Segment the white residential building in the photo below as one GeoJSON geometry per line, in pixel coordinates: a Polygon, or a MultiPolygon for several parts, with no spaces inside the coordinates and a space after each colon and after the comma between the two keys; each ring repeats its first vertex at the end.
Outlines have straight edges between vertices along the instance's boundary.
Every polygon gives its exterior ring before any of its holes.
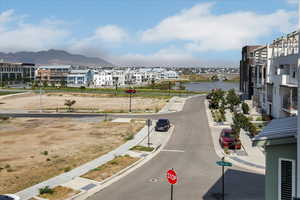
{"type": "Polygon", "coordinates": [[[112,86],[113,84],[113,79],[112,72],[110,71],[95,71],[94,74],[93,78],[93,82],[95,87],[99,87],[112,86]]]}
{"type": "Polygon", "coordinates": [[[67,85],[72,87],[85,86],[90,86],[92,84],[93,80],[93,71],[89,70],[71,70],[67,76],[67,85]]]}
{"type": "Polygon", "coordinates": [[[254,50],[255,62],[253,73],[254,81],[254,94],[253,99],[257,106],[262,109],[262,111],[276,118],[280,118],[295,115],[298,113],[297,109],[298,69],[298,48],[299,32],[294,32],[292,33],[273,41],[272,44],[254,50]]]}

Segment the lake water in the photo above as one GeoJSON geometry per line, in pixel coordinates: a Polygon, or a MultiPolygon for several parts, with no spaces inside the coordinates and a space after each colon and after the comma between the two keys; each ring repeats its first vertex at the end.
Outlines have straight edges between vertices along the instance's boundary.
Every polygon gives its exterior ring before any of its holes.
{"type": "Polygon", "coordinates": [[[219,88],[223,90],[227,91],[233,88],[234,89],[237,91],[239,91],[239,83],[237,82],[234,83],[230,82],[226,82],[219,81],[215,82],[200,82],[190,83],[184,84],[184,85],[188,91],[200,91],[207,92],[213,90],[211,89],[219,88]]]}

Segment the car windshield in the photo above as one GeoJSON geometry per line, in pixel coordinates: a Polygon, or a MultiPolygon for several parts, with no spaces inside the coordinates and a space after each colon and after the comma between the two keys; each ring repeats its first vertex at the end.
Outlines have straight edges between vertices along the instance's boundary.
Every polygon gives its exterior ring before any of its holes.
{"type": "Polygon", "coordinates": [[[230,138],[234,138],[234,136],[232,132],[224,132],[223,136],[224,134],[224,137],[230,138]]]}
{"type": "Polygon", "coordinates": [[[12,200],[14,199],[10,197],[5,195],[0,195],[0,200],[12,200]]]}
{"type": "Polygon", "coordinates": [[[169,122],[166,120],[158,120],[158,124],[167,124],[169,122]]]}

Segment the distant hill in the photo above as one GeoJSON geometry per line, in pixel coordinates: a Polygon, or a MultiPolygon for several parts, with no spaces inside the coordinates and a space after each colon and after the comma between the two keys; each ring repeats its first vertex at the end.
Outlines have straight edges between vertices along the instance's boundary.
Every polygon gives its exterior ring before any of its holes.
{"type": "Polygon", "coordinates": [[[11,62],[23,62],[27,63],[44,64],[61,64],[82,65],[87,65],[108,66],[113,66],[112,64],[100,58],[96,57],[89,57],[81,55],[71,54],[65,51],[61,50],[57,50],[51,49],[52,50],[34,52],[30,52],[24,51],[13,53],[4,53],[0,52],[0,59],[3,59],[4,61],[11,62]]]}

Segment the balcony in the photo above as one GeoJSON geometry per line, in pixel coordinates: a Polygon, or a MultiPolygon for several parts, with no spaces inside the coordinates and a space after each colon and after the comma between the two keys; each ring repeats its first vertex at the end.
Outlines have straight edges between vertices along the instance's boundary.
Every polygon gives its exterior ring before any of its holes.
{"type": "Polygon", "coordinates": [[[290,95],[286,95],[282,97],[282,110],[283,110],[291,114],[296,114],[298,113],[297,98],[298,97],[291,97],[290,95]]]}
{"type": "Polygon", "coordinates": [[[298,83],[296,78],[294,78],[290,75],[285,74],[281,76],[281,85],[293,87],[297,87],[298,83]]]}

